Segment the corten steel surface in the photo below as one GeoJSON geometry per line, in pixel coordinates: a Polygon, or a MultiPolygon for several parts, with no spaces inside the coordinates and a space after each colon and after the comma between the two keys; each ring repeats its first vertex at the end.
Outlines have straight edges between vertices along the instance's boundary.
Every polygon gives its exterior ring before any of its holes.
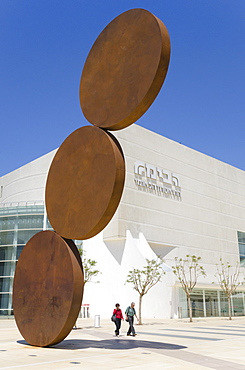
{"type": "Polygon", "coordinates": [[[51,224],[55,231],[65,238],[83,240],[94,236],[100,232],[108,224],[116,210],[122,194],[125,176],[125,166],[123,154],[119,144],[115,138],[109,133],[95,126],[85,126],[73,132],[62,144],[56,154],[51,165],[48,176],[46,186],[46,205],[48,217],[51,224]]]}
{"type": "Polygon", "coordinates": [[[60,342],[67,336],[75,324],[81,305],[83,292],[84,280],[82,269],[78,261],[70,247],[59,235],[52,231],[43,231],[34,235],[28,242],[21,253],[17,266],[15,274],[13,292],[13,304],[15,319],[20,332],[26,341],[30,344],[36,346],[49,346],[60,342]]]}
{"type": "Polygon", "coordinates": [[[159,92],[164,81],[168,69],[170,54],[170,41],[167,29],[163,23],[149,11],[142,9],[132,9],[120,15],[111,22],[107,26],[98,37],[91,49],[84,66],[80,84],[80,102],[82,110],[87,120],[94,125],[111,130],[118,130],[127,127],[141,117],[151,105],[159,92]]]}
{"type": "Polygon", "coordinates": [[[13,304],[16,323],[25,340],[34,346],[49,346],[60,342],[68,335],[76,321],[81,306],[84,282],[82,263],[76,247],[72,239],[87,239],[94,236],[104,229],[116,211],[122,194],[125,177],[125,163],[122,150],[116,138],[104,129],[117,130],[128,126],[142,116],[154,101],[164,81],[168,68],[170,53],[170,42],[167,30],[163,23],[151,13],[142,9],[132,9],[118,16],[104,29],[95,42],[88,56],[82,74],[80,86],[80,102],[84,115],[93,126],[85,126],[72,133],[63,143],[56,154],[50,168],[46,185],[46,206],[49,219],[56,232],[44,231],[33,236],[22,251],[15,273],[13,292],[13,304]]]}

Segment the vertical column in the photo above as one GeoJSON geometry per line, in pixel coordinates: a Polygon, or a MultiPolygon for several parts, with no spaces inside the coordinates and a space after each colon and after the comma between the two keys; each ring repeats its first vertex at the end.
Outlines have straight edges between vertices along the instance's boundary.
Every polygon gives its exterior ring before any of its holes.
{"type": "Polygon", "coordinates": [[[233,297],[231,294],[231,315],[234,316],[234,310],[233,301],[233,297]]]}
{"type": "Polygon", "coordinates": [[[243,306],[243,315],[245,315],[245,301],[244,292],[242,292],[242,296],[243,306]]]}
{"type": "Polygon", "coordinates": [[[44,209],[43,224],[43,230],[44,232],[47,228],[47,214],[45,205],[44,204],[44,209]]]}
{"type": "Polygon", "coordinates": [[[206,317],[206,309],[205,294],[205,289],[203,289],[203,309],[204,317],[206,317]]]}
{"type": "Polygon", "coordinates": [[[220,296],[220,292],[218,289],[217,293],[218,301],[218,315],[221,316],[221,311],[220,296]]]}

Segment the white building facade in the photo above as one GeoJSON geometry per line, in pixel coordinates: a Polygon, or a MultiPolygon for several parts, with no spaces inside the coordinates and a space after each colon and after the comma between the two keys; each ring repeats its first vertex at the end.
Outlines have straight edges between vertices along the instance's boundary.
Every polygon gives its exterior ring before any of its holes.
{"type": "MultiPolygon", "coordinates": [[[[216,265],[220,258],[234,266],[245,261],[245,172],[179,144],[134,124],[127,128],[113,133],[118,138],[124,153],[126,164],[126,179],[123,194],[118,208],[112,220],[102,232],[93,238],[82,242],[87,257],[97,261],[96,267],[101,273],[86,285],[83,300],[84,307],[89,307],[89,314],[109,318],[117,301],[123,310],[134,300],[138,307],[138,294],[129,284],[125,284],[128,272],[134,268],[141,268],[146,265],[146,258],[152,259],[161,254],[167,266],[173,266],[175,257],[184,257],[188,254],[201,257],[201,264],[206,269],[207,278],[200,277],[192,295],[193,316],[226,316],[228,308],[227,301],[215,279],[216,265]]],[[[0,178],[0,314],[9,316],[12,312],[12,284],[15,265],[20,252],[29,238],[37,232],[51,227],[47,219],[44,203],[45,183],[50,164],[55,153],[54,151],[0,178]]],[[[175,318],[188,316],[186,296],[172,271],[167,271],[160,283],[153,287],[143,299],[142,318],[175,318]]],[[[233,315],[244,315],[245,304],[243,291],[239,290],[232,298],[233,315]]]]}

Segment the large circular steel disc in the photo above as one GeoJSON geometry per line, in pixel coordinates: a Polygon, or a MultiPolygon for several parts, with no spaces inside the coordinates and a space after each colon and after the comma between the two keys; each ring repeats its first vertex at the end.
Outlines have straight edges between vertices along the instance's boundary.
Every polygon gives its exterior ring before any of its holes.
{"type": "Polygon", "coordinates": [[[141,117],[147,110],[153,102],[161,88],[167,72],[170,56],[170,41],[167,29],[163,23],[151,13],[143,9],[132,9],[118,16],[100,34],[92,47],[85,63],[80,84],[80,102],[82,110],[87,120],[94,125],[110,130],[118,130],[128,126],[141,117]]]}
{"type": "Polygon", "coordinates": [[[42,347],[52,345],[60,342],[68,335],[75,323],[78,316],[82,300],[84,282],[83,271],[76,257],[71,249],[68,245],[59,235],[52,231],[43,231],[36,234],[28,241],[21,254],[17,265],[14,279],[13,296],[13,306],[15,319],[20,332],[27,342],[32,345],[42,347]]]}
{"type": "Polygon", "coordinates": [[[116,210],[122,194],[125,176],[125,166],[123,154],[118,142],[112,135],[97,127],[93,126],[85,126],[74,131],[62,144],[56,154],[51,165],[48,176],[46,186],[46,205],[48,217],[52,227],[64,238],[83,240],[96,235],[108,224],[116,210]]]}

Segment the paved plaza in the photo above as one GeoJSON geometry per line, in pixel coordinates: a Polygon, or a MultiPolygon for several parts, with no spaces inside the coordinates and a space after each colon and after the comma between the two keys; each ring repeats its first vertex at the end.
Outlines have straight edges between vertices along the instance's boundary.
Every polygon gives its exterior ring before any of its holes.
{"type": "Polygon", "coordinates": [[[0,319],[0,369],[43,369],[47,370],[56,369],[138,369],[192,369],[199,370],[211,369],[234,370],[238,369],[245,370],[245,317],[237,317],[230,321],[226,318],[195,318],[192,324],[187,319],[177,320],[144,320],[143,326],[135,325],[137,337],[126,337],[127,322],[122,322],[122,330],[119,337],[114,337],[114,324],[108,320],[101,320],[100,327],[94,327],[94,319],[78,319],[77,326],[64,341],[50,348],[33,347],[27,344],[20,334],[13,319],[0,319]]]}

